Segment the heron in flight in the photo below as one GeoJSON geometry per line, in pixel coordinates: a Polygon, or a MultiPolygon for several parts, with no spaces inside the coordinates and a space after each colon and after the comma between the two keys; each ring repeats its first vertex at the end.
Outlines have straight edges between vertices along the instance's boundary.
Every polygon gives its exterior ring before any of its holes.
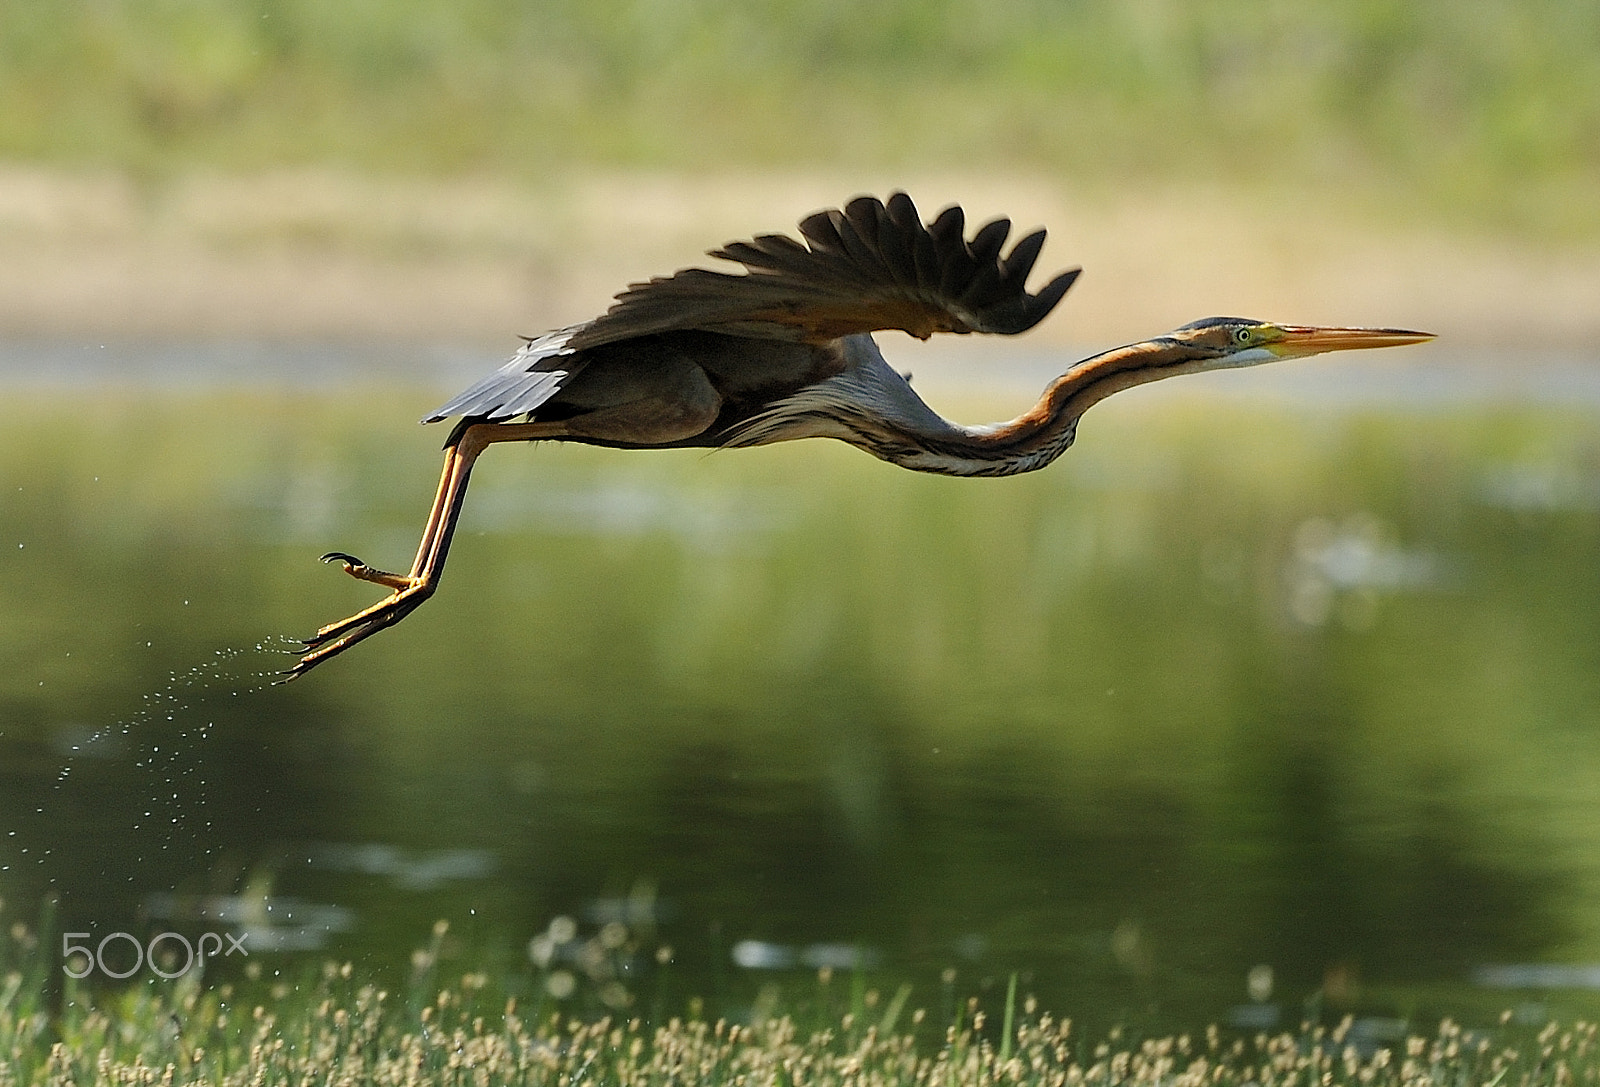
{"type": "Polygon", "coordinates": [[[1002,253],[1011,222],[1000,217],[966,236],[963,210],[953,205],[925,224],[907,194],[896,192],[885,202],[866,195],[800,222],[801,241],[778,233],[730,243],[709,254],[744,266],[742,274],[692,268],[628,287],[599,318],[529,339],[508,363],[425,417],[424,423],[458,419],[445,444],[443,475],[414,562],[406,574],[386,572],[339,551],[322,556],[355,577],[391,590],[379,603],[317,631],[288,675],[296,677],[410,614],[436,591],[475,460],[494,443],[557,440],[620,448],[747,447],[811,437],[833,437],[907,469],[957,476],[1006,476],[1042,468],[1067,449],[1087,408],[1118,391],[1167,377],[1347,349],[1397,346],[1430,340],[1431,334],[1405,330],[1284,325],[1216,316],[1082,360],[1050,384],[1033,407],[1009,422],[979,426],[955,424],[933,411],[883,358],[872,333],[897,329],[924,340],[936,332],[1017,334],[1032,328],[1055,307],[1080,273],[1069,269],[1030,294],[1025,283],[1046,238],[1040,229],[1002,253]]]}

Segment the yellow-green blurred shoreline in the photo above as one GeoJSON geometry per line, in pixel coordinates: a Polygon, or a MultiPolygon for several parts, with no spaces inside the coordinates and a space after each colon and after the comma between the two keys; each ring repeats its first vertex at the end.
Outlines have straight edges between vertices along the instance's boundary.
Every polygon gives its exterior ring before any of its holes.
{"type": "Polygon", "coordinates": [[[431,179],[318,166],[234,174],[201,169],[154,180],[126,172],[0,163],[0,338],[107,338],[416,339],[500,348],[522,335],[590,318],[628,283],[707,259],[704,250],[731,238],[792,229],[799,217],[861,193],[906,188],[929,216],[948,203],[961,202],[973,222],[1004,214],[1021,230],[1044,224],[1052,231],[1040,268],[1083,266],[1086,273],[1060,310],[1029,337],[1038,347],[1124,342],[1209,314],[1238,314],[1272,320],[1423,327],[1458,345],[1580,347],[1600,339],[1600,249],[1386,220],[1352,199],[1204,184],[1147,184],[1116,193],[1082,191],[1042,173],[912,172],[878,168],[690,173],[655,171],[579,172],[540,182],[488,175],[431,179]]]}

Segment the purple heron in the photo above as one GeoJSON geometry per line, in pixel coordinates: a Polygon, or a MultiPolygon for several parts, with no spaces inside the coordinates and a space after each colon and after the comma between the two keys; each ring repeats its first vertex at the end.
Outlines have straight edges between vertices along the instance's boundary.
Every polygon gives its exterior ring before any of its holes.
{"type": "Polygon", "coordinates": [[[344,552],[326,554],[352,576],[390,589],[386,599],[313,634],[289,676],[297,676],[405,617],[435,593],[475,460],[494,443],[557,440],[620,448],[747,447],[809,437],[833,437],[907,469],[958,476],[1005,476],[1043,468],[1069,447],[1083,412],[1114,392],[1167,377],[1341,350],[1414,344],[1433,338],[1427,333],[1393,329],[1311,327],[1214,317],[1082,360],[1050,384],[1034,407],[1009,422],[983,426],[952,424],[929,407],[881,355],[871,333],[897,329],[924,340],[935,332],[1017,334],[1032,328],[1056,306],[1080,271],[1062,272],[1032,294],[1025,285],[1046,236],[1038,229],[1002,254],[1011,222],[996,218],[966,237],[964,213],[953,205],[924,225],[908,195],[896,192],[885,202],[866,195],[801,221],[802,242],[778,233],[727,244],[709,254],[744,266],[742,274],[693,268],[631,286],[597,319],[529,339],[510,361],[427,416],[423,423],[458,418],[446,442],[443,474],[414,562],[404,575],[377,569],[344,552]]]}

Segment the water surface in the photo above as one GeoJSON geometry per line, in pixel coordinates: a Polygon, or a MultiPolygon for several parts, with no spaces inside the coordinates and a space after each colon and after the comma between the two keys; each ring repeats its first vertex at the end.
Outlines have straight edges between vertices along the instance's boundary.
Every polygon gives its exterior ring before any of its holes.
{"type": "MultiPolygon", "coordinates": [[[[290,686],[267,686],[281,641],[371,602],[373,591],[314,561],[334,547],[403,567],[432,492],[440,434],[412,424],[452,383],[494,360],[472,350],[11,344],[0,351],[12,418],[0,445],[0,895],[12,920],[53,892],[66,932],[246,931],[258,960],[278,967],[330,957],[403,978],[437,918],[453,922],[447,953],[543,984],[553,970],[609,1001],[672,1007],[697,994],[736,1008],[825,966],[934,994],[1002,987],[1013,970],[1047,1005],[1086,1019],[1298,1019],[1307,1006],[1379,1015],[1577,998],[1600,942],[1600,362],[1554,355],[1514,361],[1445,353],[1406,367],[1343,359],[1157,386],[1095,408],[1070,454],[1050,470],[1010,480],[951,480],[905,473],[830,442],[708,456],[541,447],[493,450],[479,469],[441,594],[404,623],[290,686]],[[604,963],[579,949],[600,932],[623,942],[604,963]],[[576,921],[573,942],[551,941],[551,920],[576,921]]],[[[1019,411],[1058,361],[979,355],[980,389],[938,352],[914,379],[964,420],[1019,411]]]]}

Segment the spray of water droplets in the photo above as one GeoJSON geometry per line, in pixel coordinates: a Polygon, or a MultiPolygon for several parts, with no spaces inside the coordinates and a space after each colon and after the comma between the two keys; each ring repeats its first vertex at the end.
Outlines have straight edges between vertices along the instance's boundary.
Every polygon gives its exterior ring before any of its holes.
{"type": "MultiPolygon", "coordinates": [[[[202,747],[210,738],[216,722],[195,709],[197,704],[220,695],[237,698],[259,693],[282,681],[282,654],[296,652],[300,643],[280,635],[246,647],[227,647],[215,650],[211,658],[184,670],[171,672],[164,686],[142,696],[140,707],[123,720],[91,730],[73,743],[52,785],[58,794],[68,785],[79,758],[103,758],[130,747],[134,750],[134,766],[145,770],[153,780],[145,802],[130,810],[131,830],[160,836],[150,844],[166,852],[182,837],[194,843],[202,854],[211,855],[216,847],[208,842],[213,824],[206,811],[207,793],[202,747]],[[178,729],[160,728],[162,738],[148,739],[152,726],[170,723],[178,729]],[[273,659],[271,667],[263,667],[264,657],[273,659]]],[[[43,866],[54,851],[52,847],[23,847],[18,851],[43,866]]],[[[49,822],[49,811],[43,806],[34,809],[42,827],[49,822]]]]}

